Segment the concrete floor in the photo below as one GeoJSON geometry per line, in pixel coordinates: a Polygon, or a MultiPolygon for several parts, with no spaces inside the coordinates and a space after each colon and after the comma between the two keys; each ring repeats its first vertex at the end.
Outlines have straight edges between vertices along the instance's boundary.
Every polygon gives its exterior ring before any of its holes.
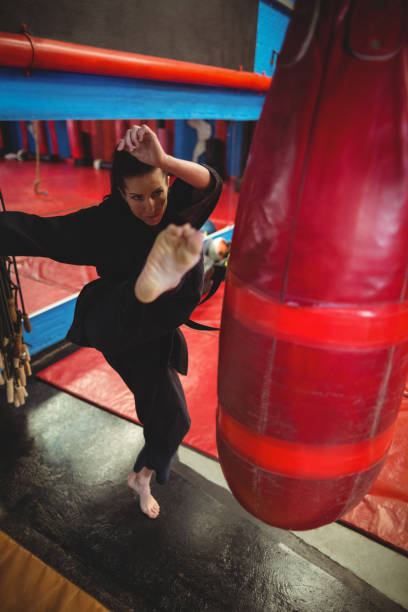
{"type": "MultiPolygon", "coordinates": [[[[338,524],[334,524],[311,532],[293,533],[269,527],[246,513],[232,497],[227,489],[218,463],[184,447],[180,449],[169,484],[164,487],[154,484],[153,490],[162,508],[160,518],[152,522],[139,511],[137,500],[124,482],[142,442],[142,428],[32,378],[30,382],[28,403],[21,409],[10,408],[1,398],[0,426],[0,528],[39,557],[115,612],[168,610],[249,611],[337,611],[390,611],[408,609],[408,558],[338,524]]],[[[49,365],[39,361],[37,368],[49,365]]]]}

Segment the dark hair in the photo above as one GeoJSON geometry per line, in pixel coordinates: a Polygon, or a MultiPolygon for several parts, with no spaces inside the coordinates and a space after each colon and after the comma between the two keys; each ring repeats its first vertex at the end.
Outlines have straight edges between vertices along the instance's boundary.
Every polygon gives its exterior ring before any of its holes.
{"type": "MultiPolygon", "coordinates": [[[[115,149],[112,160],[111,174],[111,194],[117,193],[120,189],[124,190],[124,179],[129,177],[138,176],[143,176],[152,172],[156,169],[156,167],[143,163],[126,151],[118,151],[115,149]]],[[[164,176],[168,175],[163,171],[164,176]]]]}

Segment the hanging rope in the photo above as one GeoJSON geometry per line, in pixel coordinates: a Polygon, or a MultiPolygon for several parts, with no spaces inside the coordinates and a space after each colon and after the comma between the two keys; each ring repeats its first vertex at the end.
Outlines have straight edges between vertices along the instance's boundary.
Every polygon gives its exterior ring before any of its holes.
{"type": "Polygon", "coordinates": [[[33,126],[35,145],[36,170],[36,178],[34,184],[34,192],[38,195],[42,195],[46,196],[48,191],[43,190],[39,190],[40,178],[40,162],[39,139],[39,120],[33,121],[33,126]]]}
{"type": "MultiPolygon", "coordinates": [[[[6,386],[7,403],[13,403],[17,407],[23,405],[27,396],[26,385],[26,377],[31,374],[29,350],[23,340],[23,327],[27,332],[31,332],[31,325],[25,309],[15,258],[11,257],[1,256],[0,261],[0,386],[6,386]],[[11,272],[14,271],[14,280],[11,272]]],[[[5,211],[5,204],[0,190],[0,198],[2,210],[5,211]]]]}

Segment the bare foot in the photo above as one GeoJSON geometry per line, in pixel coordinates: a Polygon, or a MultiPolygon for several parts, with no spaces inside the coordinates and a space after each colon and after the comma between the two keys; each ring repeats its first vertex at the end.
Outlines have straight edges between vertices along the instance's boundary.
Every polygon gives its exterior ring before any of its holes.
{"type": "Polygon", "coordinates": [[[167,228],[158,234],[141,273],[138,278],[135,285],[135,295],[139,301],[147,303],[153,301],[164,292],[177,286],[184,274],[194,266],[200,259],[203,241],[202,233],[188,224],[181,226],[170,224],[167,228]]]}
{"type": "Polygon", "coordinates": [[[127,481],[128,486],[138,493],[140,500],[140,508],[148,517],[153,519],[158,517],[160,510],[159,504],[151,494],[150,485],[150,481],[153,471],[143,467],[140,472],[137,473],[133,472],[128,476],[127,481]]]}

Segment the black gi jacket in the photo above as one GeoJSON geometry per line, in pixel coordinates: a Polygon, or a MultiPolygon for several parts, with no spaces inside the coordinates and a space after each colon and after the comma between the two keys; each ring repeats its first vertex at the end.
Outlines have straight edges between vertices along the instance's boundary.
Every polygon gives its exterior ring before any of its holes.
{"type": "Polygon", "coordinates": [[[101,204],[65,216],[47,217],[12,211],[0,213],[0,255],[26,255],[47,257],[63,263],[95,266],[100,278],[85,285],[78,298],[73,323],[66,337],[77,345],[94,347],[108,356],[130,351],[138,345],[143,345],[143,350],[160,350],[161,364],[170,363],[181,373],[187,373],[187,355],[185,341],[178,327],[187,320],[200,299],[203,279],[203,265],[202,260],[186,274],[177,288],[164,294],[150,304],[141,304],[134,295],[134,284],[143,267],[157,234],[170,223],[180,225],[186,222],[199,229],[213,211],[221,193],[222,181],[214,169],[207,167],[213,177],[208,190],[198,190],[178,178],[169,189],[167,209],[159,225],[150,227],[134,216],[123,198],[118,194],[107,196],[101,204]]]}

